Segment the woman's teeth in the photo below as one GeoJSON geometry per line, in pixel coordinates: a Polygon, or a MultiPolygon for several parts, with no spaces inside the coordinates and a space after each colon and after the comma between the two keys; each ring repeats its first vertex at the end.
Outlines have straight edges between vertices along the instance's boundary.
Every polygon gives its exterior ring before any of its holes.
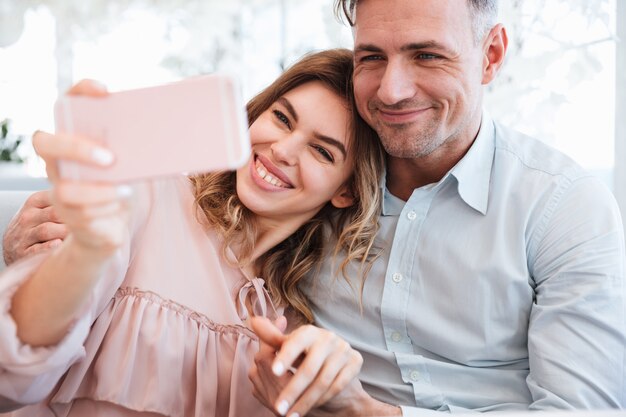
{"type": "Polygon", "coordinates": [[[269,174],[265,166],[257,159],[255,165],[256,170],[260,177],[266,182],[275,186],[283,188],[288,188],[290,187],[279,179],[269,174]]]}

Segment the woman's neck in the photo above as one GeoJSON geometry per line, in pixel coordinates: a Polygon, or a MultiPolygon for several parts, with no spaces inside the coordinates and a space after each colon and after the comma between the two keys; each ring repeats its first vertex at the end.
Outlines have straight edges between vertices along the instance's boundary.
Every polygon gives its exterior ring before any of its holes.
{"type": "MultiPolygon", "coordinates": [[[[266,220],[257,222],[257,231],[248,262],[242,266],[243,271],[250,277],[259,275],[258,259],[275,246],[286,239],[296,231],[302,224],[292,224],[282,221],[270,221],[266,220]]],[[[232,249],[238,259],[241,259],[242,244],[235,244],[232,249]]]]}

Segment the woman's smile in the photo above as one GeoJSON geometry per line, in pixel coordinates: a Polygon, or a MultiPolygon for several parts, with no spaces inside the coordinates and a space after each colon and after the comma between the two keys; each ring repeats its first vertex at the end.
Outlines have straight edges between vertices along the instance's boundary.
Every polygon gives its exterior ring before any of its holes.
{"type": "Polygon", "coordinates": [[[254,168],[259,178],[265,182],[279,188],[293,188],[293,186],[286,175],[277,168],[266,158],[261,155],[255,155],[254,162],[254,168]]]}

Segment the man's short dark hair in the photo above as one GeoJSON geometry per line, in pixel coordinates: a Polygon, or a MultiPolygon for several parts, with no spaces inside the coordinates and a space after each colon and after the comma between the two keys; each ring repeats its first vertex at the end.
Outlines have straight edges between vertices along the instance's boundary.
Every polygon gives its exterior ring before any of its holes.
{"type": "MultiPolygon", "coordinates": [[[[498,0],[467,0],[469,4],[470,12],[472,20],[472,29],[475,41],[479,42],[494,25],[497,17],[498,9],[498,0]]],[[[335,0],[335,12],[338,18],[343,19],[344,17],[351,26],[354,26],[355,11],[358,0],[335,0]]]]}

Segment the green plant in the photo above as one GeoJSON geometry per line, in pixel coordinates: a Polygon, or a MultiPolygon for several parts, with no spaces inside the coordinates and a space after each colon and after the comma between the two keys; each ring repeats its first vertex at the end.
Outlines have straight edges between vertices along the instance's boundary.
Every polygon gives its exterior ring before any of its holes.
{"type": "Polygon", "coordinates": [[[24,159],[19,155],[18,150],[23,140],[23,136],[16,136],[10,133],[10,119],[4,119],[0,124],[0,162],[4,161],[7,162],[24,162],[24,159]]]}

